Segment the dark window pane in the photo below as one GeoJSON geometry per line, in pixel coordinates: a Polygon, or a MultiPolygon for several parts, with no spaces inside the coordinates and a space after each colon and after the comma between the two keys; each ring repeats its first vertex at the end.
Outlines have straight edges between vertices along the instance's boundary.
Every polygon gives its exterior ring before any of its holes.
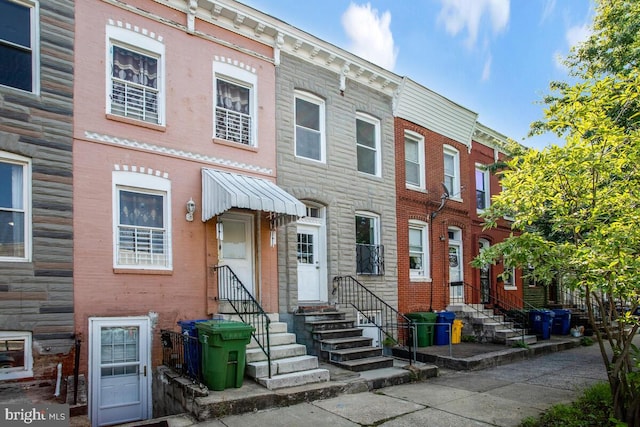
{"type": "Polygon", "coordinates": [[[15,44],[28,48],[31,47],[31,40],[30,8],[16,3],[5,0],[0,0],[0,40],[6,41],[15,44]]]}
{"type": "Polygon", "coordinates": [[[32,64],[31,53],[17,48],[0,44],[0,84],[28,91],[32,91],[32,64]]]}
{"type": "Polygon", "coordinates": [[[303,100],[299,98],[296,98],[296,125],[315,130],[320,131],[319,118],[320,117],[319,110],[319,105],[303,100]]]}
{"type": "Polygon", "coordinates": [[[361,120],[356,120],[357,134],[357,143],[371,148],[375,148],[375,125],[371,123],[361,120]]]}

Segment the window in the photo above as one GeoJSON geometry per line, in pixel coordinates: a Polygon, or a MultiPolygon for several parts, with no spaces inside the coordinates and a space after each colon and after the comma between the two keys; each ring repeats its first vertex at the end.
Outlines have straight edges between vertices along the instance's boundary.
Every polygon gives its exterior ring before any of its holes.
{"type": "Polygon", "coordinates": [[[371,175],[380,176],[380,122],[372,117],[359,113],[356,118],[356,133],[357,155],[357,170],[371,175]]]}
{"type": "Polygon", "coordinates": [[[12,331],[0,331],[0,380],[6,380],[33,377],[32,345],[32,337],[30,332],[12,331]]]}
{"type": "Polygon", "coordinates": [[[37,3],[26,1],[18,2],[11,0],[0,0],[0,65],[0,85],[11,87],[30,92],[38,92],[38,71],[37,54],[39,50],[37,45],[38,41],[37,31],[38,13],[37,3]]]}
{"type": "Polygon", "coordinates": [[[428,233],[427,224],[421,222],[413,221],[409,223],[409,252],[410,274],[410,279],[429,279],[429,274],[428,243],[427,237],[428,233]]]}
{"type": "Polygon", "coordinates": [[[516,272],[514,267],[509,268],[505,267],[505,269],[503,273],[502,272],[504,283],[504,288],[513,290],[517,289],[515,282],[515,274],[516,272]]]}
{"type": "Polygon", "coordinates": [[[114,266],[118,268],[171,269],[172,264],[171,257],[170,221],[169,204],[169,181],[162,178],[127,172],[114,172],[115,226],[115,237],[114,266]],[[139,187],[146,183],[146,188],[139,187]]]}
{"type": "Polygon", "coordinates": [[[217,78],[216,83],[215,133],[216,138],[222,139],[235,142],[246,145],[252,145],[252,130],[251,103],[250,88],[217,78]]]}
{"type": "Polygon", "coordinates": [[[489,173],[486,167],[480,165],[476,165],[475,173],[476,195],[476,206],[477,210],[483,210],[488,208],[490,200],[489,181],[489,173]]]}
{"type": "Polygon", "coordinates": [[[384,274],[384,248],[379,242],[379,217],[373,214],[367,213],[356,213],[355,220],[356,242],[356,274],[380,275],[384,274]]]}
{"type": "Polygon", "coordinates": [[[425,189],[425,168],[423,164],[424,158],[424,138],[414,133],[405,132],[404,138],[405,142],[405,179],[407,187],[415,187],[419,189],[425,189]]]}
{"type": "Polygon", "coordinates": [[[163,82],[162,75],[164,47],[161,43],[144,35],[118,27],[107,26],[107,34],[109,45],[107,62],[108,66],[108,83],[107,112],[111,114],[154,124],[163,124],[162,104],[163,98],[163,82]]]}
{"type": "Polygon", "coordinates": [[[312,95],[301,93],[296,93],[295,98],[295,156],[301,157],[321,162],[325,162],[325,137],[324,114],[324,102],[320,99],[312,95]]]}
{"type": "Polygon", "coordinates": [[[0,261],[29,261],[31,257],[31,217],[30,213],[31,205],[30,197],[31,185],[31,165],[28,159],[8,153],[0,152],[0,194],[0,261]]]}
{"type": "Polygon", "coordinates": [[[455,199],[460,199],[460,195],[459,152],[451,146],[444,146],[444,183],[451,197],[455,199]]]}

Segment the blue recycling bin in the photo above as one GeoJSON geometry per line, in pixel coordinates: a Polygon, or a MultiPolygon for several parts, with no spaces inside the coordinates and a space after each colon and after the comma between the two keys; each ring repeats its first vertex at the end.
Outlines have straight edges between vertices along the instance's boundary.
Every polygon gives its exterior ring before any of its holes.
{"type": "Polygon", "coordinates": [[[553,319],[554,317],[554,312],[550,310],[542,309],[540,310],[531,310],[529,313],[529,317],[531,328],[536,335],[541,337],[542,340],[550,339],[553,319]]]}
{"type": "Polygon", "coordinates": [[[437,312],[436,321],[434,343],[436,345],[447,345],[450,343],[451,337],[452,326],[456,316],[454,312],[443,311],[443,312],[437,312]]]}
{"type": "Polygon", "coordinates": [[[552,323],[552,334],[559,335],[568,335],[570,331],[571,310],[566,309],[553,309],[554,315],[552,323]]]}
{"type": "Polygon", "coordinates": [[[182,335],[187,335],[196,338],[196,340],[184,339],[184,367],[189,375],[196,378],[200,369],[201,359],[201,353],[198,340],[198,331],[195,325],[200,322],[204,322],[211,319],[197,319],[195,320],[190,320],[178,321],[177,323],[181,328],[182,335]]]}

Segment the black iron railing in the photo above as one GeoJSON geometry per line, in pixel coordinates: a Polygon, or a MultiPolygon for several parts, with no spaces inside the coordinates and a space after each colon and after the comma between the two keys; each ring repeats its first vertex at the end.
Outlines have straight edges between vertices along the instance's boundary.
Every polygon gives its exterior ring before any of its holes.
{"type": "Polygon", "coordinates": [[[369,325],[374,325],[379,329],[382,342],[408,351],[410,362],[415,359],[415,326],[411,320],[378,297],[352,276],[336,276],[333,280],[333,288],[332,293],[335,303],[342,305],[350,306],[362,315],[366,317],[369,325]]]}
{"type": "Polygon", "coordinates": [[[360,244],[356,244],[356,256],[357,274],[370,275],[384,275],[384,245],[360,244]]]}
{"type": "MultiPolygon", "coordinates": [[[[506,322],[511,322],[513,325],[512,330],[520,332],[523,337],[531,328],[528,312],[532,310],[540,309],[526,302],[512,291],[506,290],[501,286],[496,286],[488,295],[484,295],[485,299],[483,306],[488,309],[491,309],[496,317],[495,321],[501,320],[496,316],[502,316],[506,322]]],[[[481,290],[479,286],[475,286],[464,282],[453,282],[449,284],[451,288],[450,295],[450,304],[463,303],[468,303],[474,301],[481,301],[481,290]]],[[[478,312],[482,311],[478,308],[478,312]]]]}
{"type": "Polygon", "coordinates": [[[218,298],[219,300],[228,302],[242,321],[252,325],[255,329],[252,335],[257,344],[267,357],[269,379],[272,375],[271,370],[270,339],[269,328],[271,321],[267,314],[239,279],[229,266],[224,265],[211,267],[212,271],[216,277],[218,286],[218,298]]]}
{"type": "Polygon", "coordinates": [[[169,330],[160,330],[163,359],[163,365],[168,367],[180,374],[188,377],[198,382],[202,382],[201,355],[201,345],[198,338],[185,333],[180,333],[169,330]]]}

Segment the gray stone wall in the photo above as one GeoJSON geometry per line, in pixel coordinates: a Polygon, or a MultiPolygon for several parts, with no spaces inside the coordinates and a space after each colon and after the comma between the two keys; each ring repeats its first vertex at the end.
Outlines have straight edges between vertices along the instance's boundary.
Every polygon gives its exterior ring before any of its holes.
{"type": "Polygon", "coordinates": [[[0,262],[0,330],[32,331],[35,376],[51,376],[57,362],[69,355],[73,342],[73,253],[72,128],[73,106],[74,14],[74,2],[70,0],[41,0],[39,4],[40,66],[40,94],[34,94],[0,86],[0,150],[30,158],[32,163],[31,209],[32,221],[32,262],[0,262]]]}
{"type": "MultiPolygon", "coordinates": [[[[385,94],[347,79],[345,93],[339,91],[339,75],[287,54],[282,54],[281,63],[276,71],[277,182],[280,186],[301,200],[314,202],[326,207],[327,255],[327,287],[330,300],[332,280],[337,275],[356,275],[355,222],[355,211],[368,211],[380,216],[380,242],[385,247],[385,274],[381,276],[357,276],[358,280],[392,306],[397,307],[397,295],[395,185],[394,127],[391,98],[385,94]],[[294,146],[294,93],[296,89],[310,93],[325,100],[326,164],[295,157],[294,146]],[[380,120],[382,177],[368,176],[357,171],[356,142],[356,112],[365,113],[380,120]]],[[[292,224],[280,231],[278,249],[279,257],[280,313],[292,312],[297,305],[296,225],[292,224]]]]}

